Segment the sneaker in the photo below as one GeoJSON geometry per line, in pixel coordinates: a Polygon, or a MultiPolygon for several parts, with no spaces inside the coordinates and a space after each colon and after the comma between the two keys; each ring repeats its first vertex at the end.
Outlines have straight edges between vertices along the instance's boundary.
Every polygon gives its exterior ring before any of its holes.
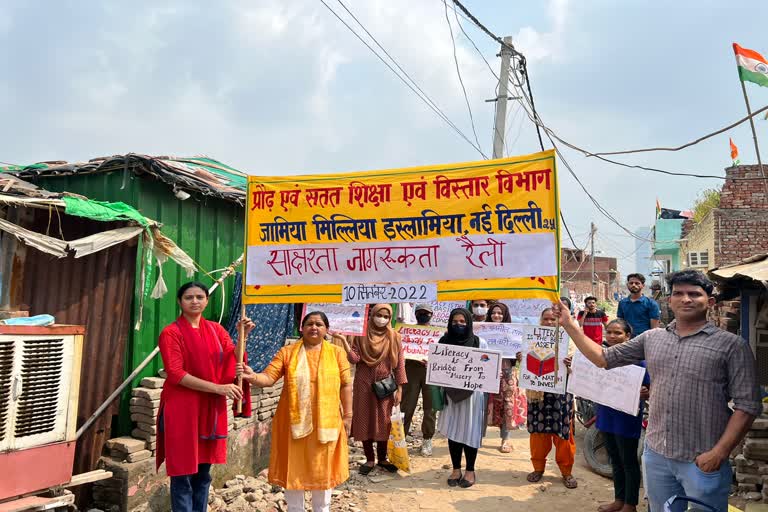
{"type": "Polygon", "coordinates": [[[423,442],[421,449],[421,455],[425,457],[431,457],[433,452],[432,447],[432,439],[425,439],[423,442]]]}

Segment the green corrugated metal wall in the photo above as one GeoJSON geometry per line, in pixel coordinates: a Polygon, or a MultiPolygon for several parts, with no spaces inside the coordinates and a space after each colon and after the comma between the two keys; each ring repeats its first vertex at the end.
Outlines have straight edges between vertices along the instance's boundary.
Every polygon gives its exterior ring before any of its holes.
{"type": "MultiPolygon", "coordinates": [[[[244,239],[244,209],[238,205],[218,199],[208,198],[200,202],[193,197],[182,202],[174,196],[169,186],[161,182],[120,172],[79,176],[41,177],[34,181],[44,188],[53,191],[66,191],[84,195],[90,199],[106,201],[122,201],[138,209],[143,215],[161,223],[163,233],[174,241],[207,272],[225,267],[242,255],[244,239]]],[[[199,271],[190,279],[178,265],[169,260],[163,267],[163,276],[169,291],[161,300],[145,298],[142,326],[139,332],[131,329],[123,373],[125,377],[156,347],[159,334],[163,328],[174,320],[178,314],[175,293],[180,285],[192,279],[211,285],[214,279],[199,271]]],[[[208,318],[218,320],[221,310],[222,292],[220,288],[212,296],[206,312],[208,318]]],[[[135,381],[135,386],[142,377],[155,375],[163,365],[159,355],[135,381]]],[[[123,399],[120,428],[123,435],[131,426],[127,411],[127,392],[123,399]]],[[[225,318],[232,292],[232,279],[228,279],[223,288],[226,299],[225,318]]],[[[132,328],[138,317],[138,302],[135,298],[132,307],[132,328]]],[[[140,255],[136,263],[136,281],[140,279],[140,255]]],[[[156,266],[152,266],[151,286],[157,279],[156,266]]]]}

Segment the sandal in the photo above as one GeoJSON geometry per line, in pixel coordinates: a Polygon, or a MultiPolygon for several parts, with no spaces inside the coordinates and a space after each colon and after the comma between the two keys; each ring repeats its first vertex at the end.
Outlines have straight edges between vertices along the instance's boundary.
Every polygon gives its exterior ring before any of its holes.
{"type": "Polygon", "coordinates": [[[511,453],[512,449],[512,448],[507,442],[503,442],[499,449],[499,451],[502,453],[511,453]]]}
{"type": "Polygon", "coordinates": [[[543,476],[543,472],[533,471],[527,475],[527,481],[533,483],[539,482],[542,478],[543,476]]]}
{"type": "Polygon", "coordinates": [[[477,479],[475,474],[473,481],[470,481],[465,478],[462,478],[459,482],[459,487],[464,488],[470,488],[476,483],[477,479]]]}
{"type": "Polygon", "coordinates": [[[571,489],[575,489],[579,486],[576,480],[572,475],[567,475],[569,476],[563,476],[563,482],[566,488],[571,489]]]}
{"type": "Polygon", "coordinates": [[[455,479],[450,479],[452,478],[447,479],[447,482],[450,487],[454,487],[458,486],[463,479],[463,476],[461,472],[459,472],[459,477],[455,479]]]}
{"type": "Polygon", "coordinates": [[[360,466],[359,470],[359,474],[364,475],[364,476],[369,474],[374,468],[374,466],[364,464],[360,466]]]}
{"type": "Polygon", "coordinates": [[[399,470],[398,469],[395,465],[388,461],[384,461],[386,462],[380,462],[376,465],[389,472],[391,473],[395,473],[399,470]]]}

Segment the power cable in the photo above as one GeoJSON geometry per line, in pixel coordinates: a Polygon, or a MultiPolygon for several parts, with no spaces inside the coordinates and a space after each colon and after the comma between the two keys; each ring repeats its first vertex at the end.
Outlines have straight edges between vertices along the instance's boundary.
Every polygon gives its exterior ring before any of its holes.
{"type": "Polygon", "coordinates": [[[469,144],[486,159],[488,158],[483,152],[481,148],[477,146],[464,134],[423,90],[418,85],[387,52],[344,4],[341,0],[337,0],[343,7],[384,52],[401,71],[414,84],[412,85],[399,73],[366,41],[333,9],[324,0],[319,1],[358,39],[394,74],[437,115],[463,139],[469,144]]]}
{"type": "Polygon", "coordinates": [[[564,227],[565,227],[567,233],[571,242],[572,243],[574,248],[578,248],[568,226],[563,215],[561,209],[560,211],[560,217],[564,227]]]}
{"type": "Polygon", "coordinates": [[[767,110],[768,110],[768,105],[759,110],[721,129],[698,138],[692,141],[677,147],[659,147],[630,150],[607,152],[599,152],[593,153],[588,156],[617,155],[638,153],[660,151],[679,151],[695,145],[717,135],[721,134],[747,121],[751,118],[767,110]]]}
{"type": "Polygon", "coordinates": [[[481,146],[478,138],[474,120],[474,118],[463,79],[461,73],[457,55],[456,43],[448,12],[448,8],[447,3],[444,4],[445,12],[445,17],[448,27],[451,39],[453,51],[453,56],[458,80],[460,84],[467,108],[473,132],[477,146],[481,146]]]}

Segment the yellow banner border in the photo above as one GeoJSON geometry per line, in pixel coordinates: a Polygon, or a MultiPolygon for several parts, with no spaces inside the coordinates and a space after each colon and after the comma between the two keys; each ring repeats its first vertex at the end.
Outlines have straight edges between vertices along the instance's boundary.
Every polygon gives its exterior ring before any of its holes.
{"type": "MultiPolygon", "coordinates": [[[[554,177],[554,197],[557,220],[555,234],[557,267],[556,288],[524,287],[485,288],[482,291],[531,291],[548,292],[559,295],[561,290],[561,224],[558,171],[555,150],[548,150],[538,153],[516,157],[475,162],[465,162],[454,164],[442,164],[378,170],[343,172],[330,174],[277,176],[269,177],[275,179],[254,181],[255,176],[249,176],[246,189],[244,243],[242,297],[243,303],[250,304],[250,297],[272,297],[281,298],[307,296],[310,302],[317,302],[319,297],[339,297],[332,303],[341,302],[341,292],[313,292],[308,296],[307,292],[291,293],[249,294],[246,281],[248,260],[248,246],[249,220],[248,199],[251,195],[251,187],[261,184],[274,184],[297,181],[312,182],[333,181],[345,176],[388,177],[404,175],[424,171],[457,172],[472,169],[479,169],[507,164],[523,164],[551,160],[554,177]],[[538,158],[528,158],[534,155],[546,155],[538,158]]],[[[444,291],[454,293],[473,292],[477,289],[453,289],[444,291]]],[[[438,289],[438,301],[441,293],[438,289]]]]}

